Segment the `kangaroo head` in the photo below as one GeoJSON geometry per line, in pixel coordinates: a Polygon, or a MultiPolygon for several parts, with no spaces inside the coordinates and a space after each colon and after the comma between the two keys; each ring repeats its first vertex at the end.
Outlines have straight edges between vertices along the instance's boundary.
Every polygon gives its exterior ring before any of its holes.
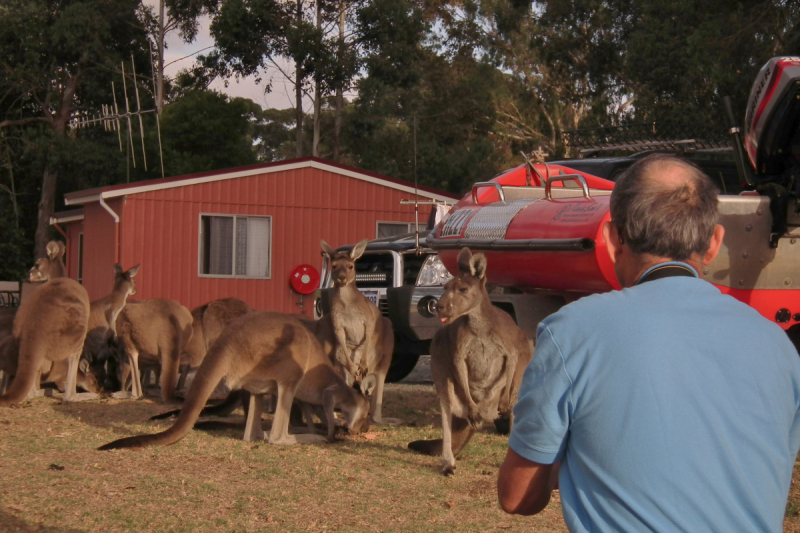
{"type": "Polygon", "coordinates": [[[46,247],[46,256],[38,259],[35,264],[29,271],[26,280],[30,283],[42,283],[55,278],[66,276],[66,270],[63,259],[66,249],[64,243],[57,241],[50,241],[46,247]]]}
{"type": "Polygon", "coordinates": [[[356,275],[355,262],[363,253],[369,240],[365,239],[355,245],[350,252],[343,251],[337,252],[323,240],[321,242],[322,249],[331,257],[331,277],[336,287],[342,287],[353,283],[356,275]]]}
{"type": "MultiPolygon", "coordinates": [[[[338,406],[344,416],[348,431],[352,434],[360,434],[369,431],[369,419],[370,403],[365,393],[361,392],[366,388],[364,384],[371,382],[373,387],[377,380],[375,374],[370,374],[365,378],[360,390],[350,387],[346,387],[349,394],[352,395],[353,402],[344,402],[338,406]]],[[[333,395],[333,391],[324,391],[323,396],[328,393],[333,395]]]]}
{"type": "Polygon", "coordinates": [[[460,252],[458,256],[458,274],[445,285],[445,292],[436,304],[437,315],[443,324],[448,324],[479,307],[484,300],[488,298],[485,287],[487,262],[484,254],[480,253],[473,255],[469,249],[465,247],[460,252]]]}
{"type": "Polygon", "coordinates": [[[141,265],[137,265],[131,268],[127,271],[123,271],[122,265],[116,264],[114,266],[115,277],[114,286],[114,292],[121,292],[125,294],[125,297],[135,295],[137,294],[135,281],[133,279],[141,265]]]}

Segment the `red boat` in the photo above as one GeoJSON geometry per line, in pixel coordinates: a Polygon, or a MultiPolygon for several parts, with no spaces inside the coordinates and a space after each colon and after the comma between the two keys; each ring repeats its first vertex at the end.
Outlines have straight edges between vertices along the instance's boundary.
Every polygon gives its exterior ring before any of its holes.
{"type": "MultiPolygon", "coordinates": [[[[437,250],[450,272],[456,271],[456,255],[463,246],[487,254],[487,285],[528,294],[551,294],[568,301],[585,294],[601,292],[619,288],[602,234],[603,223],[609,220],[609,196],[614,183],[564,167],[528,163],[500,175],[488,182],[475,183],[471,192],[462,199],[427,238],[428,245],[437,250]]],[[[721,221],[727,232],[718,258],[704,270],[703,277],[725,292],[750,305],[786,329],[800,322],[800,208],[798,197],[800,163],[791,150],[791,142],[800,127],[800,58],[774,58],[763,68],[751,92],[745,128],[749,161],[739,152],[742,180],[750,190],[740,195],[720,195],[721,221]]]]}

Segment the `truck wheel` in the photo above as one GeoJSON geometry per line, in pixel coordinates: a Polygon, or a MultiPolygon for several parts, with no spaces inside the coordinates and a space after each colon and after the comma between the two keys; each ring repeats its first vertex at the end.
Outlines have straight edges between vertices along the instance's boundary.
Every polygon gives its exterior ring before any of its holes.
{"type": "Polygon", "coordinates": [[[396,350],[393,356],[391,364],[386,377],[386,382],[393,383],[401,380],[408,376],[414,368],[419,358],[419,354],[414,354],[406,352],[400,350],[396,350]]]}

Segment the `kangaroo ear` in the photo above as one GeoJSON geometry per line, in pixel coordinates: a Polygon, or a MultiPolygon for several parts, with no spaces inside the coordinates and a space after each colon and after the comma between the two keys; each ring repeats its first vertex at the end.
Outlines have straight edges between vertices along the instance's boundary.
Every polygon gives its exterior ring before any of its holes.
{"type": "Polygon", "coordinates": [[[457,257],[457,263],[459,272],[464,273],[472,273],[470,262],[472,255],[471,251],[466,247],[462,248],[457,257]]]}
{"type": "Polygon", "coordinates": [[[377,384],[377,376],[373,373],[367,376],[360,384],[360,389],[362,393],[366,396],[371,395],[375,388],[377,384]]]}
{"type": "Polygon", "coordinates": [[[90,369],[90,365],[88,360],[82,358],[79,363],[79,371],[84,374],[84,375],[89,373],[90,369]]]}
{"type": "Polygon", "coordinates": [[[474,277],[481,281],[485,281],[487,262],[486,256],[482,253],[477,253],[471,257],[469,262],[470,272],[474,277]]]}
{"type": "Polygon", "coordinates": [[[333,258],[335,254],[335,250],[327,243],[323,240],[320,240],[321,244],[322,250],[332,258],[333,258]]]}
{"type": "Polygon", "coordinates": [[[52,260],[54,260],[61,255],[62,255],[65,248],[62,248],[64,245],[58,241],[50,241],[46,246],[46,252],[48,257],[52,260]]]}
{"type": "Polygon", "coordinates": [[[138,271],[139,267],[140,269],[140,264],[139,264],[129,269],[127,273],[130,278],[134,277],[138,271]]]}
{"type": "Polygon", "coordinates": [[[364,239],[355,245],[350,253],[350,258],[354,261],[363,255],[364,252],[368,243],[368,239],[364,239]]]}
{"type": "Polygon", "coordinates": [[[119,264],[115,264],[114,267],[115,276],[119,276],[119,275],[123,274],[124,271],[121,265],[119,264]]]}

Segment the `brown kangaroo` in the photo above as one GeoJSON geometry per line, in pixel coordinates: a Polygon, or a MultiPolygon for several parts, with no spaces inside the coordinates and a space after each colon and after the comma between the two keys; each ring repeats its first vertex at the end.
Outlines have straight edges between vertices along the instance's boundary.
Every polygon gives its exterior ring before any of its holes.
{"type": "MultiPolygon", "coordinates": [[[[17,314],[18,308],[11,309],[0,309],[0,371],[3,375],[0,379],[0,394],[5,394],[11,378],[16,375],[19,355],[19,341],[14,339],[4,340],[12,336],[13,323],[17,314]]],[[[43,286],[46,281],[66,277],[66,269],[63,260],[66,248],[61,241],[50,241],[46,246],[47,255],[37,260],[26,276],[26,282],[33,283],[36,288],[43,286]]],[[[58,380],[60,384],[59,389],[64,390],[68,373],[68,362],[66,358],[56,362],[49,360],[43,361],[42,368],[38,371],[39,376],[45,376],[48,381],[58,380]]],[[[80,361],[76,379],[77,385],[89,392],[99,392],[97,381],[94,376],[89,373],[88,366],[80,361]]],[[[28,396],[37,396],[44,392],[39,390],[40,379],[34,377],[34,384],[28,396]]]]}
{"type": "Polygon", "coordinates": [[[325,441],[325,437],[318,435],[289,435],[288,430],[290,408],[294,399],[324,406],[328,425],[328,438],[332,439],[335,431],[334,408],[339,407],[345,415],[348,428],[356,433],[367,429],[368,403],[364,396],[348,385],[334,370],[315,336],[295,318],[281,313],[263,311],[248,314],[231,323],[212,346],[202,363],[192,384],[180,415],[172,427],[160,433],[125,438],[103,445],[100,450],[172,444],[184,437],[192,428],[211,393],[223,377],[232,389],[243,389],[252,393],[245,436],[245,440],[264,438],[260,423],[264,395],[278,393],[277,408],[268,441],[272,444],[288,444],[325,441]]]}
{"type": "Polygon", "coordinates": [[[139,398],[143,396],[140,367],[140,357],[143,364],[160,366],[160,382],[162,398],[166,401],[174,400],[181,352],[192,336],[192,316],[188,309],[173,300],[161,299],[156,298],[136,303],[128,303],[119,314],[116,321],[116,330],[119,344],[124,354],[121,358],[118,372],[121,382],[124,386],[130,373],[132,388],[131,393],[115,394],[115,397],[128,397],[139,398]]]}
{"type": "Polygon", "coordinates": [[[37,259],[34,266],[30,269],[26,277],[26,281],[30,283],[42,283],[48,280],[67,276],[66,269],[63,259],[66,250],[66,246],[61,241],[50,241],[46,246],[47,256],[37,259]]]}
{"type": "Polygon", "coordinates": [[[472,255],[468,248],[463,248],[458,256],[458,275],[445,285],[445,292],[436,305],[437,314],[445,326],[435,335],[431,345],[431,369],[441,408],[443,439],[413,441],[407,446],[411,449],[423,453],[442,456],[442,474],[453,474],[455,469],[455,455],[465,447],[474,432],[483,422],[497,420],[498,414],[508,416],[517,399],[517,394],[524,370],[532,358],[531,346],[525,334],[507,313],[492,305],[485,287],[487,262],[483,253],[472,255]]]}
{"type": "MultiPolygon", "coordinates": [[[[98,395],[88,393],[79,395],[76,391],[76,384],[79,362],[87,329],[89,310],[89,299],[86,290],[75,281],[68,278],[57,278],[47,282],[23,301],[15,317],[11,342],[15,344],[18,355],[16,377],[6,394],[0,396],[0,406],[8,406],[22,401],[37,384],[43,363],[68,360],[68,371],[63,402],[94,398],[98,395]]],[[[8,345],[11,341],[7,338],[4,344],[8,345]]]]}
{"type": "Polygon", "coordinates": [[[355,261],[364,253],[368,240],[363,240],[354,246],[351,252],[337,252],[322,239],[321,247],[331,258],[331,274],[334,284],[331,299],[331,312],[317,322],[316,332],[323,344],[323,349],[350,384],[353,380],[360,383],[363,392],[371,395],[371,423],[377,425],[402,425],[402,420],[382,417],[382,406],[385,378],[390,366],[394,347],[394,335],[391,321],[381,316],[377,306],[366,298],[355,286],[355,261]],[[375,373],[376,379],[374,390],[365,388],[364,376],[375,373]]]}
{"type": "Polygon", "coordinates": [[[241,316],[255,311],[250,305],[238,298],[232,297],[213,301],[195,308],[191,313],[193,318],[192,327],[193,332],[189,342],[185,345],[181,354],[181,376],[177,387],[180,391],[183,387],[188,371],[199,367],[209,348],[219,336],[228,324],[241,316]]]}

